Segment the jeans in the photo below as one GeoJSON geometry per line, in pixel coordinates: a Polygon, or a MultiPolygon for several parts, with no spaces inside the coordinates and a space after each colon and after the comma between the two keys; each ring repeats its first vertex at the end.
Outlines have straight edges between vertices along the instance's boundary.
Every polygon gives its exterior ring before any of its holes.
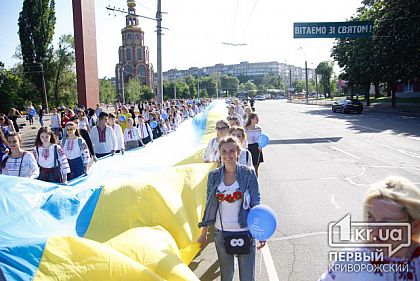
{"type": "Polygon", "coordinates": [[[44,125],[43,120],[43,116],[40,116],[39,119],[40,124],[43,128],[44,125]]]}
{"type": "MultiPolygon", "coordinates": [[[[229,281],[233,280],[234,272],[234,255],[227,254],[224,247],[223,231],[216,229],[215,236],[215,244],[218,257],[219,265],[220,265],[221,281],[229,281]]],[[[255,241],[256,240],[252,239],[250,253],[246,255],[237,255],[238,259],[239,271],[240,281],[255,281],[255,266],[256,252],[255,241]]]]}

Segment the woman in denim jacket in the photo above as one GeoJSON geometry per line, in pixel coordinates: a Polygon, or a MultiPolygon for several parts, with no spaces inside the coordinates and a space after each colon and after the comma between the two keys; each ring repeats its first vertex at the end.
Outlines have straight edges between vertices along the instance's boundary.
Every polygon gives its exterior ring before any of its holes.
{"type": "MultiPolygon", "coordinates": [[[[234,271],[234,255],[226,253],[224,245],[224,233],[230,232],[239,233],[249,232],[247,225],[247,217],[250,209],[260,203],[260,197],[259,188],[255,172],[246,166],[237,163],[241,147],[237,139],[232,137],[228,137],[221,140],[219,144],[219,149],[221,158],[223,165],[215,170],[211,171],[208,177],[207,192],[207,200],[203,220],[199,225],[202,229],[202,233],[197,241],[202,245],[206,244],[207,238],[208,226],[214,224],[216,229],[215,236],[215,244],[219,262],[222,281],[228,281],[233,279],[234,271]]],[[[255,241],[252,237],[250,253],[243,255],[238,255],[239,272],[240,280],[255,280],[255,241]]],[[[265,241],[260,241],[260,245],[258,249],[265,245],[265,241]]]]}

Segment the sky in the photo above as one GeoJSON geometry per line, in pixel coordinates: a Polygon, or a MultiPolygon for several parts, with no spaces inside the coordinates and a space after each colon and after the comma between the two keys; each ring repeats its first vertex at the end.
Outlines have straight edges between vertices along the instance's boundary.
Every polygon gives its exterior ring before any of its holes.
{"type": "MultiPolygon", "coordinates": [[[[309,68],[315,68],[320,61],[331,60],[330,53],[334,39],[293,39],[293,22],[336,22],[348,20],[361,5],[361,0],[287,0],[162,0],[163,21],[162,26],[167,28],[162,39],[162,59],[163,71],[175,68],[180,70],[195,67],[213,66],[218,63],[236,64],[242,61],[255,62],[263,62],[276,61],[304,67],[305,57],[309,68]],[[244,46],[227,46],[221,42],[248,44],[244,46]]],[[[120,0],[95,0],[98,70],[99,78],[114,76],[115,65],[118,61],[118,48],[121,44],[121,30],[125,25],[125,16],[120,13],[108,13],[105,7],[109,6],[127,10],[126,1],[120,0]]],[[[23,0],[0,0],[0,59],[8,68],[19,62],[13,56],[19,43],[17,23],[23,0]]],[[[53,44],[57,47],[59,35],[73,33],[72,5],[70,0],[56,0],[56,15],[57,19],[53,44]]],[[[140,18],[140,26],[145,33],[145,45],[149,46],[150,60],[156,72],[156,21],[140,18]]],[[[137,0],[137,14],[155,18],[157,0],[137,0]]]]}

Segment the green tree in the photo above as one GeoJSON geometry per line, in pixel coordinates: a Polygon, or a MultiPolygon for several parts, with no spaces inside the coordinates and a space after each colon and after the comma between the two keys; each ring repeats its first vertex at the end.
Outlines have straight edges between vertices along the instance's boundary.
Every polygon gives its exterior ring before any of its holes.
{"type": "Polygon", "coordinates": [[[53,37],[56,19],[55,14],[55,0],[39,0],[35,1],[31,0],[24,0],[22,10],[19,15],[18,23],[19,27],[19,35],[21,47],[21,51],[25,72],[31,81],[35,84],[39,91],[40,95],[43,99],[43,103],[44,109],[47,105],[47,100],[43,93],[42,74],[42,70],[48,69],[47,65],[48,65],[47,59],[51,50],[50,45],[53,37]]]}
{"type": "Polygon", "coordinates": [[[21,84],[21,80],[19,76],[11,71],[12,70],[7,70],[2,62],[0,62],[0,101],[1,99],[0,106],[0,112],[4,113],[8,113],[8,110],[12,107],[16,107],[18,108],[23,105],[24,100],[21,100],[18,94],[18,90],[21,84]]]}
{"type": "Polygon", "coordinates": [[[140,82],[137,78],[129,78],[129,79],[125,87],[125,97],[127,102],[131,102],[138,101],[140,97],[142,88],[140,82]]]}
{"type": "Polygon", "coordinates": [[[216,95],[217,83],[217,79],[207,76],[206,77],[202,77],[200,81],[200,97],[215,97],[216,95]]]}
{"type": "Polygon", "coordinates": [[[59,99],[60,81],[60,75],[64,72],[73,72],[74,74],[75,61],[74,38],[72,34],[65,34],[60,36],[59,41],[59,49],[55,52],[56,62],[56,74],[54,86],[54,98],[57,104],[59,99]]]}
{"type": "Polygon", "coordinates": [[[150,100],[156,97],[155,96],[155,95],[150,88],[146,85],[142,85],[141,87],[140,94],[140,99],[143,100],[150,100]]]}
{"type": "Polygon", "coordinates": [[[190,75],[186,77],[185,78],[184,80],[187,85],[188,85],[189,91],[189,93],[187,97],[185,98],[193,98],[197,96],[197,83],[196,78],[191,75],[190,75]]]}
{"type": "Polygon", "coordinates": [[[239,84],[239,80],[237,77],[224,75],[220,78],[221,91],[226,92],[229,96],[233,96],[236,95],[238,88],[239,84]]]}
{"type": "Polygon", "coordinates": [[[321,90],[324,94],[326,98],[331,96],[331,88],[330,84],[331,76],[333,72],[333,66],[332,62],[328,61],[322,61],[324,62],[320,62],[316,68],[316,73],[320,75],[321,75],[321,80],[320,78],[319,85],[321,90]]]}
{"type": "Polygon", "coordinates": [[[113,85],[111,80],[104,77],[103,79],[99,79],[99,92],[100,102],[103,103],[112,103],[116,101],[117,100],[117,96],[115,87],[113,85]]]}

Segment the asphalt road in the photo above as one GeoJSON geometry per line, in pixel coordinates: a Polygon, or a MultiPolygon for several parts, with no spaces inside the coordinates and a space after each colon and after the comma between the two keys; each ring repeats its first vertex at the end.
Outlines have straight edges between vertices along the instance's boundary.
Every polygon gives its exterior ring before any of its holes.
{"type": "MultiPolygon", "coordinates": [[[[265,162],[261,164],[259,180],[263,203],[273,208],[278,217],[278,228],[264,252],[258,251],[256,267],[256,280],[316,280],[327,270],[329,250],[327,236],[328,223],[339,220],[350,212],[354,220],[362,220],[362,203],[366,189],[373,183],[392,175],[405,176],[420,187],[420,118],[399,113],[385,113],[366,110],[363,114],[357,115],[332,113],[330,108],[314,105],[292,104],[282,100],[256,102],[256,109],[260,116],[260,125],[265,133],[270,137],[270,144],[263,150],[265,162]]],[[[190,266],[201,280],[220,280],[214,243],[210,243],[196,258],[190,266]]]]}

